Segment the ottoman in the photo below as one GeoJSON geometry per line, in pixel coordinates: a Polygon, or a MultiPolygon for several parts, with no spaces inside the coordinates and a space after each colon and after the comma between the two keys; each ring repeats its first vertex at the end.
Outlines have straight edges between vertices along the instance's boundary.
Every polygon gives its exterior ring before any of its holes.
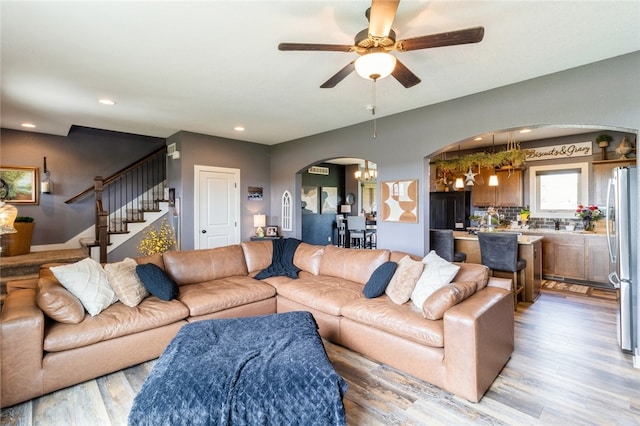
{"type": "Polygon", "coordinates": [[[178,333],[161,356],[135,398],[129,417],[129,425],[269,425],[299,424],[304,425],[345,425],[346,419],[342,399],[347,387],[346,382],[336,373],[327,356],[313,316],[308,312],[291,312],[256,317],[208,320],[187,324],[178,333]]]}

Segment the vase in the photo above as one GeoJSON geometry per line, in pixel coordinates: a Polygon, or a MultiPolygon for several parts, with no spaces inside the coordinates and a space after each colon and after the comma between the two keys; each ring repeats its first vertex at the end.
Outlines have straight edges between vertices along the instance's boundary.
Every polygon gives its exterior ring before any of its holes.
{"type": "Polygon", "coordinates": [[[15,222],[14,226],[17,231],[17,233],[6,234],[2,236],[2,244],[3,248],[2,253],[3,256],[11,256],[22,255],[30,253],[31,244],[33,232],[35,226],[35,222],[15,222]]]}
{"type": "Polygon", "coordinates": [[[593,231],[594,227],[594,223],[589,219],[585,219],[587,218],[583,219],[583,227],[585,231],[593,231]]]}

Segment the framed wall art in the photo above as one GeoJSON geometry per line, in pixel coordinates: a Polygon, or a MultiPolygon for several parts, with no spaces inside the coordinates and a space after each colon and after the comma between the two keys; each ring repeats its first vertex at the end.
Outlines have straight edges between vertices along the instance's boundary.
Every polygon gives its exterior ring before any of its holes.
{"type": "Polygon", "coordinates": [[[337,204],[338,202],[338,191],[337,187],[321,187],[322,195],[322,203],[321,214],[337,214],[338,210],[337,204]]]}
{"type": "Polygon", "coordinates": [[[381,183],[381,191],[382,207],[381,216],[383,221],[399,222],[406,223],[418,223],[418,179],[411,180],[387,181],[381,183]]]}
{"type": "Polygon", "coordinates": [[[39,169],[36,167],[0,166],[0,198],[13,204],[39,204],[39,169]]]}
{"type": "Polygon", "coordinates": [[[301,194],[302,214],[318,214],[318,187],[313,187],[303,186],[301,190],[301,194]]]}

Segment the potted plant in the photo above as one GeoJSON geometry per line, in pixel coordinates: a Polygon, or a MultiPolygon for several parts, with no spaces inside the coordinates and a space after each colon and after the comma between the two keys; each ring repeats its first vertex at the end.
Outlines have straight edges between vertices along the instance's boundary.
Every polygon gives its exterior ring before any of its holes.
{"type": "Polygon", "coordinates": [[[6,234],[2,237],[3,241],[3,245],[6,249],[3,248],[3,256],[13,256],[26,254],[30,253],[31,242],[35,223],[34,219],[32,217],[22,216],[17,216],[13,226],[17,231],[16,233],[6,234]]]}

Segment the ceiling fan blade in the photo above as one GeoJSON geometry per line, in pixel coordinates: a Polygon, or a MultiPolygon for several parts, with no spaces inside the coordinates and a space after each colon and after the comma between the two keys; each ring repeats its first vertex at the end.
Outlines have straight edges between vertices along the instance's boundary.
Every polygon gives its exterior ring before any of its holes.
{"type": "Polygon", "coordinates": [[[355,61],[352,61],[335,74],[328,80],[319,87],[323,88],[333,88],[345,78],[355,70],[355,61]]]}
{"type": "Polygon", "coordinates": [[[355,47],[352,45],[321,44],[306,43],[280,43],[278,46],[278,50],[283,51],[327,51],[350,52],[355,51],[355,47]]]}
{"type": "Polygon", "coordinates": [[[406,51],[463,44],[476,43],[482,41],[484,34],[484,27],[475,27],[466,29],[429,35],[416,37],[398,41],[395,48],[399,51],[406,51]]]}
{"type": "Polygon", "coordinates": [[[410,70],[399,60],[396,59],[396,65],[391,75],[406,88],[412,87],[420,83],[421,79],[418,77],[410,70]]]}
{"type": "Polygon", "coordinates": [[[369,15],[369,34],[375,37],[383,38],[388,36],[392,26],[396,13],[399,4],[399,0],[372,0],[371,9],[368,11],[369,15]]]}

